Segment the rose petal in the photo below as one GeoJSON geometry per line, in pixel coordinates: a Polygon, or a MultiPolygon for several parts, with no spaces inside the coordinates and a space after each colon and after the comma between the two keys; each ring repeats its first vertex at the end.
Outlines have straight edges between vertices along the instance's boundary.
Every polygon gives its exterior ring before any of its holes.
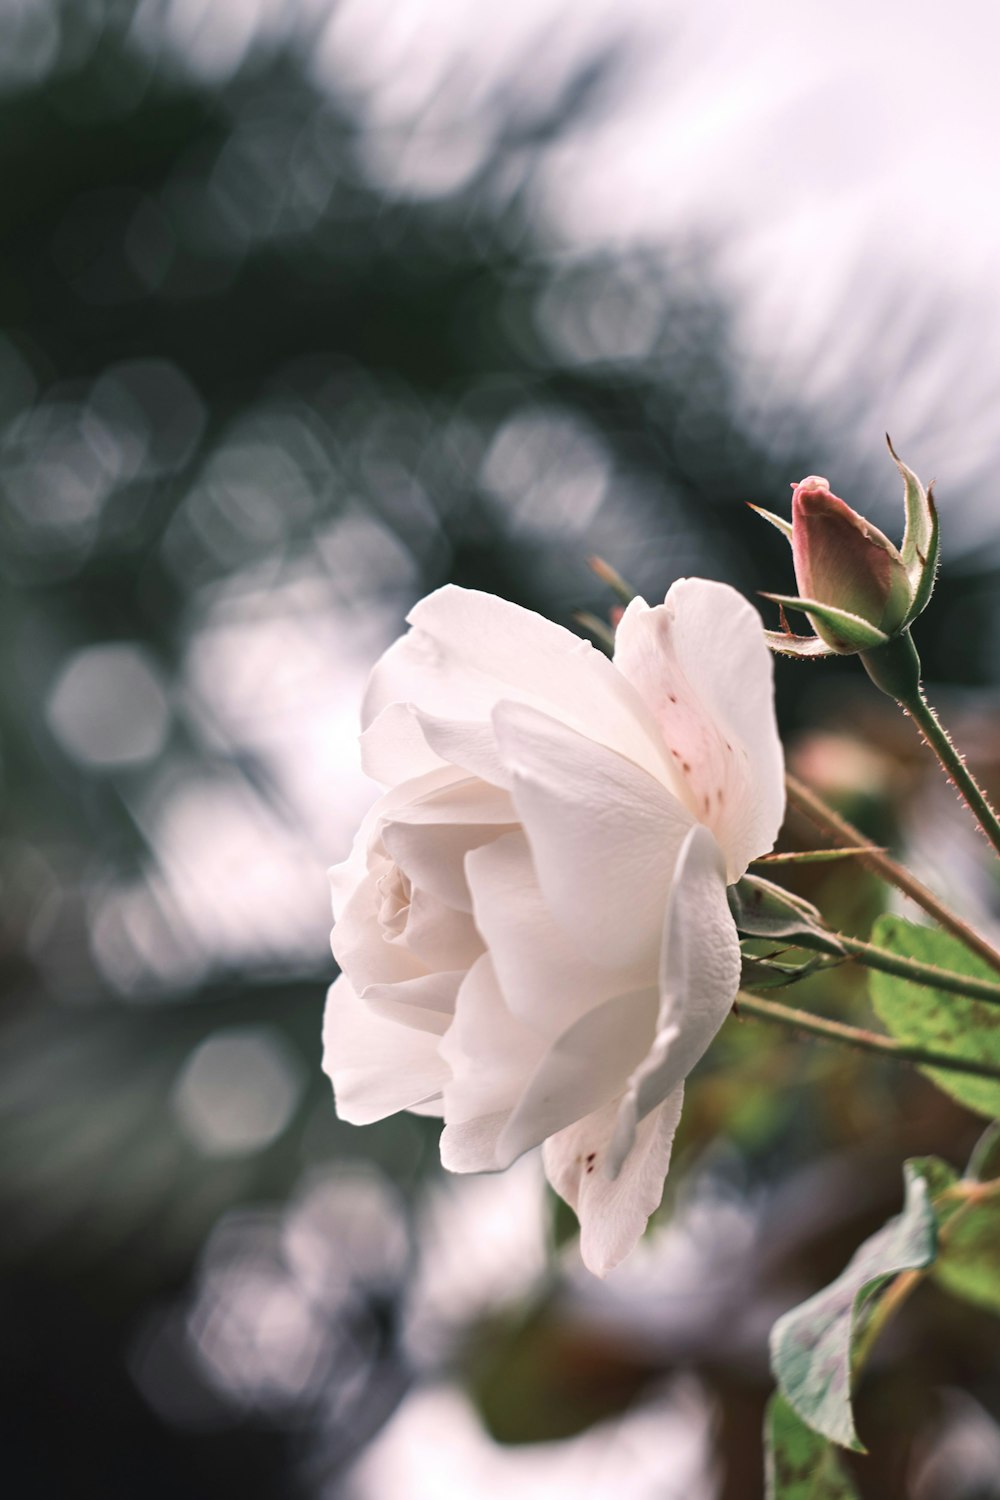
{"type": "Polygon", "coordinates": [[[687,787],[687,804],[696,817],[713,829],[724,852],[730,882],[739,879],[751,859],[771,849],[784,814],[783,754],[773,713],[773,665],[758,613],[734,590],[723,584],[697,579],[683,579],[672,585],[664,604],[651,608],[638,598],[628,606],[616,632],[615,667],[634,685],[655,717],[675,765],[681,768],[687,787]]]}
{"type": "Polygon", "coordinates": [[[471,912],[471,902],[463,864],[469,851],[491,841],[516,822],[516,812],[507,794],[478,780],[466,778],[386,814],[381,820],[381,839],[389,855],[407,875],[415,888],[425,890],[442,902],[461,912],[471,912]]]}
{"type": "Polygon", "coordinates": [[[456,996],[455,1018],[441,1044],[441,1054],[452,1074],[445,1088],[445,1117],[448,1124],[463,1123],[497,1113],[509,1114],[520,1098],[526,1079],[531,1076],[547,1045],[545,1038],[511,1014],[498,985],[490,955],[485,953],[470,969],[456,996]]]}
{"type": "Polygon", "coordinates": [[[574,1023],[583,1013],[612,996],[641,987],[650,977],[649,966],[635,965],[618,971],[589,961],[554,920],[539,887],[526,835],[519,830],[504,835],[467,855],[465,865],[476,927],[490,950],[496,976],[510,1012],[552,1040],[574,1023]]]}
{"type": "Polygon", "coordinates": [[[552,914],[579,949],[597,964],[615,968],[656,961],[661,940],[663,916],[677,852],[692,821],[690,813],[662,784],[619,755],[527,705],[501,703],[494,713],[498,742],[512,775],[512,797],[524,824],[540,886],[552,914]]]}
{"type": "Polygon", "coordinates": [[[483,953],[483,941],[471,917],[449,906],[427,891],[417,888],[413,892],[401,939],[402,945],[433,972],[450,968],[465,970],[483,953]]]}
{"type": "Polygon", "coordinates": [[[361,992],[360,998],[371,1013],[399,1024],[430,1032],[439,1038],[444,1034],[454,1014],[458,990],[465,977],[465,970],[436,971],[396,984],[371,984],[361,992]]]}
{"type": "Polygon", "coordinates": [[[361,764],[365,774],[392,787],[410,776],[447,765],[499,786],[506,785],[505,773],[496,751],[493,734],[488,721],[450,719],[429,713],[415,704],[409,702],[388,704],[360,736],[361,764]]]}
{"type": "Polygon", "coordinates": [[[471,913],[472,905],[464,868],[466,854],[498,837],[499,825],[443,823],[439,825],[416,825],[400,821],[386,823],[382,831],[382,840],[391,858],[406,874],[414,887],[425,889],[442,902],[460,912],[471,913]]]}
{"type": "Polygon", "coordinates": [[[388,941],[378,920],[381,901],[378,883],[381,872],[392,868],[384,856],[374,861],[372,871],[365,875],[343,909],[332,933],[331,944],[337,963],[350,978],[359,993],[371,984],[394,984],[418,977],[426,972],[426,965],[399,943],[388,941]]]}
{"type": "Polygon", "coordinates": [[[448,1077],[448,1068],[438,1053],[439,1038],[429,1032],[402,1026],[377,1016],[361,1001],[345,976],[341,975],[329,990],[324,1018],[323,1066],[333,1083],[338,1117],[353,1124],[367,1124],[429,1100],[441,1093],[448,1077]]]}
{"type": "Polygon", "coordinates": [[[629,684],[591,644],[538,615],[492,595],[449,585],[421,600],[410,613],[411,630],[386,652],[372,671],[363,708],[369,763],[397,775],[399,758],[391,742],[400,733],[398,717],[380,717],[391,704],[410,703],[437,720],[484,724],[501,698],[530,703],[626,755],[658,778],[669,776],[661,741],[647,709],[629,684]]]}
{"type": "Polygon", "coordinates": [[[525,1152],[621,1094],[622,1086],[639,1059],[645,1055],[654,1035],[656,1012],[656,989],[651,988],[616,996],[584,1014],[556,1040],[541,1059],[497,1140],[497,1166],[504,1169],[525,1152]]]}
{"type": "Polygon", "coordinates": [[[405,807],[419,806],[436,792],[461,784],[465,779],[450,766],[419,776],[385,793],[373,803],[366,813],[346,859],[328,870],[334,916],[338,918],[368,868],[370,851],[380,821],[405,807]]]}
{"type": "Polygon", "coordinates": [[[463,824],[515,824],[517,818],[511,799],[504,791],[477,778],[469,776],[451,780],[446,784],[419,795],[411,794],[403,803],[394,791],[386,794],[382,821],[400,821],[416,825],[450,823],[463,824]]]}
{"type": "Polygon", "coordinates": [[[585,1266],[601,1278],[631,1252],[660,1202],[683,1101],[683,1083],[639,1124],[632,1148],[618,1175],[612,1179],[606,1171],[609,1143],[615,1128],[617,1105],[615,1100],[547,1140],[543,1148],[544,1169],[553,1188],[576,1211],[581,1227],[580,1249],[585,1266]]]}
{"type": "Polygon", "coordinates": [[[390,787],[443,768],[450,762],[432,750],[410,703],[394,702],[387,705],[359,738],[361,768],[367,776],[390,787]]]}
{"type": "Polygon", "coordinates": [[[465,1121],[452,1121],[446,1124],[440,1138],[440,1158],[445,1169],[455,1173],[478,1173],[496,1170],[496,1147],[499,1136],[508,1118],[508,1111],[500,1112],[465,1121]]]}
{"type": "Polygon", "coordinates": [[[640,1122],[671,1094],[699,1061],[729,1013],[739,987],[741,964],[739,939],[728,903],[722,854],[710,830],[698,824],[690,831],[678,860],[664,926],[660,986],[660,1006],[655,1039],[647,1057],[635,1071],[622,1098],[609,1164],[611,1172],[618,1170],[630,1152],[640,1122]]]}
{"type": "Polygon", "coordinates": [[[487,953],[474,964],[458,992],[454,1021],[441,1043],[441,1053],[452,1074],[444,1089],[446,1128],[442,1138],[442,1160],[454,1170],[501,1170],[553,1133],[611,1098],[619,1096],[631,1070],[648,1051],[656,1024],[656,990],[616,996],[595,1008],[553,1040],[512,1013],[497,982],[492,956],[487,953]],[[474,1131],[457,1128],[488,1119],[493,1122],[474,1131]]]}

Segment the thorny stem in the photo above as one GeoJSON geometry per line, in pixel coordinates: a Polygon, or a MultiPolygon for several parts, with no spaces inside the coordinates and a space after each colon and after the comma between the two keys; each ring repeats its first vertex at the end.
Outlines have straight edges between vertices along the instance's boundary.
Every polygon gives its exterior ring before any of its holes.
{"type": "Polygon", "coordinates": [[[961,995],[995,1005],[1000,1005],[1000,984],[964,975],[913,959],[901,956],[859,939],[836,933],[835,938],[852,958],[864,966],[889,973],[918,984],[961,995]]]}
{"type": "Polygon", "coordinates": [[[913,719],[927,743],[969,807],[996,852],[1000,855],[1000,820],[931,706],[921,687],[914,696],[901,703],[913,719]]]}
{"type": "Polygon", "coordinates": [[[791,774],[786,774],[786,788],[789,802],[839,845],[857,849],[860,863],[900,890],[998,972],[1000,972],[1000,953],[903,866],[882,851],[872,848],[860,831],[834,811],[822,798],[791,774]]]}
{"type": "Polygon", "coordinates": [[[740,990],[737,999],[737,1013],[750,1015],[828,1041],[925,1067],[932,1067],[1000,1081],[1000,1066],[901,1042],[880,1034],[814,1015],[740,990]]]}

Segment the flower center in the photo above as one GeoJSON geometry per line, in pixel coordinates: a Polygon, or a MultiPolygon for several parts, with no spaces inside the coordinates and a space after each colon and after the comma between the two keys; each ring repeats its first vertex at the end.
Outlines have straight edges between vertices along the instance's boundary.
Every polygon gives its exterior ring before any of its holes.
{"type": "Polygon", "coordinates": [[[380,897],[379,923],[388,941],[401,937],[405,928],[412,896],[411,882],[398,865],[393,864],[378,878],[377,889],[380,897]]]}

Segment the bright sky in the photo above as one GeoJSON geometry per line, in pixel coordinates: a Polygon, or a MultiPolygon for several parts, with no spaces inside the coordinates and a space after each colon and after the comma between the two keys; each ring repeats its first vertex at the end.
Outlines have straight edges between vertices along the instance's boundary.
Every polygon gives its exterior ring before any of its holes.
{"type": "MultiPolygon", "coordinates": [[[[255,44],[296,42],[317,82],[352,100],[367,128],[359,145],[366,168],[386,189],[434,196],[459,186],[481,162],[510,97],[541,107],[582,64],[622,44],[626,62],[596,121],[553,150],[534,187],[539,222],[567,249],[712,233],[721,283],[739,293],[740,335],[748,384],[825,403],[866,375],[871,416],[856,437],[862,452],[878,453],[887,427],[911,465],[938,477],[940,496],[971,481],[989,497],[994,459],[994,413],[1000,393],[1000,317],[993,270],[1000,255],[1000,198],[995,187],[1000,95],[994,83],[1000,14],[989,0],[933,6],[929,0],[698,0],[506,0],[501,6],[462,0],[169,0],[166,12],[143,10],[139,32],[157,52],[165,41],[183,66],[208,77],[226,76],[255,44]],[[922,343],[922,321],[937,316],[922,343]]],[[[994,501],[956,516],[949,530],[952,558],[998,539],[994,501]]]]}
{"type": "MultiPolygon", "coordinates": [[[[988,0],[941,7],[918,0],[844,0],[836,6],[799,0],[704,0],[696,6],[673,0],[513,0],[485,8],[470,0],[346,0],[334,9],[311,62],[319,79],[352,92],[368,125],[369,170],[403,192],[443,192],[473,170],[490,137],[490,93],[506,83],[535,101],[551,96],[577,63],[621,39],[631,50],[619,85],[597,120],[551,153],[536,189],[539,218],[566,247],[655,241],[707,230],[718,244],[722,283],[739,292],[740,330],[750,380],[763,365],[768,383],[821,403],[865,372],[872,389],[871,431],[857,434],[863,447],[875,452],[887,427],[912,464],[954,484],[993,471],[995,402],[1000,390],[1000,316],[994,267],[1000,254],[1000,198],[995,189],[1000,100],[994,77],[1000,18],[988,0]],[[914,359],[909,347],[936,309],[943,321],[914,359]]],[[[979,514],[966,513],[951,531],[952,555],[997,535],[988,500],[979,514]]]]}

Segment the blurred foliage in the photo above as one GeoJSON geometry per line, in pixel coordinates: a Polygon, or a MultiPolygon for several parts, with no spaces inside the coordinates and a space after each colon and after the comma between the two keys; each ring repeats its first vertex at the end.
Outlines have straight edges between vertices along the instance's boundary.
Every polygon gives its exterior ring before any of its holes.
{"type": "MultiPolygon", "coordinates": [[[[582,256],[541,227],[532,186],[543,153],[600,114],[629,62],[623,45],[540,87],[529,56],[475,104],[475,122],[379,127],[347,62],[322,73],[336,11],[219,7],[115,0],[7,5],[0,19],[0,489],[3,1053],[0,1075],[0,1203],[8,1357],[0,1404],[10,1493],[43,1496],[339,1496],[351,1464],[421,1373],[464,1368],[501,1436],[543,1438],[579,1430],[682,1367],[696,1369],[714,1411],[725,1495],[752,1497],[766,1373],[765,1315],[842,1266],[854,1242],[890,1212],[900,1153],[968,1145],[968,1119],[919,1079],[730,1022],[692,1089],[666,1203],[701,1252],[696,1292],[662,1305],[663,1268],[605,1294],[546,1273],[532,1234],[490,1262],[474,1217],[454,1230],[468,1293],[433,1235],[440,1195],[433,1122],[404,1117],[357,1134],[337,1122],[318,1064],[323,991],[331,976],[322,867],[343,853],[365,794],[348,760],[362,676],[415,597],[449,579],[492,590],[568,623],[577,609],[607,616],[609,601],[584,559],[600,551],[650,597],[689,571],[723,577],[748,591],[788,585],[785,544],[742,507],[749,498],[779,509],[787,482],[835,457],[841,494],[878,489],[852,437],[860,392],[821,416],[774,406],[766,370],[748,380],[735,361],[731,311],[711,280],[712,246],[694,243],[582,256]],[[436,1263],[451,1266],[444,1293],[427,1280],[436,1263]]],[[[994,575],[945,574],[922,652],[932,674],[975,686],[990,678],[994,575]]],[[[860,931],[881,907],[868,878],[824,867],[800,879],[803,892],[860,931]]],[[[847,787],[874,838],[898,839],[908,806],[862,776],[847,787]]],[[[779,670],[779,706],[789,732],[814,719],[817,689],[806,668],[779,670]]],[[[973,1361],[961,1326],[933,1380],[996,1388],[996,1359],[973,1361]]],[[[824,1003],[864,1006],[855,979],[823,977],[824,1003]]],[[[822,680],[831,703],[846,681],[834,664],[822,680]]],[[[890,783],[903,751],[880,749],[890,783]]]]}

